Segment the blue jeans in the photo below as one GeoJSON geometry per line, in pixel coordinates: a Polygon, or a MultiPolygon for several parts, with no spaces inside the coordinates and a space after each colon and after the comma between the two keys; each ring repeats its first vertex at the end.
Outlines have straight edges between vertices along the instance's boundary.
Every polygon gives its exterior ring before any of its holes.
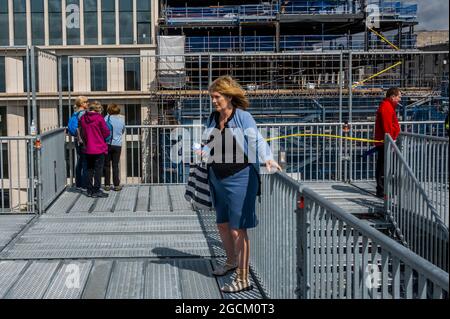
{"type": "Polygon", "coordinates": [[[76,155],[77,159],[75,171],[75,179],[76,187],[85,188],[87,188],[87,163],[86,156],[85,154],[81,152],[81,147],[76,144],[76,155]]]}

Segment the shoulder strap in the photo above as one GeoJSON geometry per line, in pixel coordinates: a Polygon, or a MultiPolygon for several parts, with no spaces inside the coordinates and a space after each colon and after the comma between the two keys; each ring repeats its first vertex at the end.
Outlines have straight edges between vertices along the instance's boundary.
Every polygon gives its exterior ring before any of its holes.
{"type": "Polygon", "coordinates": [[[215,114],[215,111],[213,111],[209,116],[207,123],[207,126],[208,128],[211,124],[215,114]]]}
{"type": "Polygon", "coordinates": [[[107,122],[111,127],[110,136],[109,145],[112,145],[112,143],[114,135],[114,126],[113,126],[111,121],[110,119],[111,115],[109,113],[108,116],[107,122]]]}

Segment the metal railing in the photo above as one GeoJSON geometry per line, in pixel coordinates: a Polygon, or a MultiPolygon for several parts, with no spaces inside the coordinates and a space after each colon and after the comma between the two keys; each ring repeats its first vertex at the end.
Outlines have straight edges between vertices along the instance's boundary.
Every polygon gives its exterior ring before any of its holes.
{"type": "MultiPolygon", "coordinates": [[[[328,136],[339,136],[366,139],[371,140],[374,135],[374,123],[366,122],[349,124],[349,132],[344,132],[342,123],[306,123],[258,124],[259,129],[264,138],[288,137],[270,141],[272,151],[277,159],[283,154],[286,159],[285,170],[289,176],[299,181],[356,180],[374,180],[376,160],[375,155],[365,155],[373,146],[371,142],[359,141],[353,141],[328,136]]],[[[121,180],[128,184],[145,183],[186,183],[189,172],[189,165],[192,143],[201,141],[204,127],[199,125],[136,125],[126,127],[126,133],[123,139],[124,162],[121,166],[121,180]]],[[[445,132],[443,122],[401,122],[402,131],[417,133],[423,133],[435,136],[444,136],[445,132]]],[[[73,177],[73,165],[70,173],[73,177]]]]}
{"type": "MultiPolygon", "coordinates": [[[[185,52],[206,52],[253,51],[262,51],[275,52],[277,49],[276,36],[195,36],[193,37],[186,37],[185,52]]],[[[362,51],[366,49],[366,43],[364,34],[352,35],[351,39],[346,35],[284,35],[279,38],[279,51],[285,51],[295,50],[308,51],[358,50],[362,51]]],[[[370,36],[367,45],[369,50],[392,50],[392,47],[378,37],[370,36]]],[[[416,49],[416,38],[405,35],[398,46],[402,49],[416,49]]],[[[398,44],[397,36],[390,35],[385,37],[391,42],[398,44]]]]}
{"type": "MultiPolygon", "coordinates": [[[[428,181],[415,166],[416,171],[420,175],[422,180],[418,180],[414,172],[391,137],[386,134],[385,143],[385,170],[384,174],[385,194],[385,214],[395,227],[397,235],[403,244],[419,255],[448,272],[448,216],[448,211],[443,211],[439,206],[444,203],[433,201],[425,189],[423,181],[428,181]]],[[[413,164],[428,165],[425,171],[436,169],[435,164],[418,162],[413,164]]],[[[448,184],[442,185],[430,181],[433,187],[447,187],[448,184]]],[[[433,154],[423,155],[419,154],[424,161],[433,154]]],[[[448,201],[448,191],[444,201],[448,201]]],[[[448,166],[448,155],[447,162],[443,165],[448,166]]],[[[441,159],[433,159],[437,162],[441,159]]],[[[420,152],[426,151],[423,148],[420,152]]]]}
{"type": "Polygon", "coordinates": [[[35,206],[34,163],[34,137],[28,136],[9,136],[7,137],[0,137],[0,214],[7,213],[35,213],[35,206]]]}
{"type": "MultiPolygon", "coordinates": [[[[286,15],[305,14],[318,15],[341,14],[354,14],[362,12],[360,2],[349,6],[347,1],[303,1],[302,3],[296,2],[292,2],[288,4],[266,4],[213,7],[170,7],[163,9],[162,15],[169,23],[192,22],[197,22],[201,23],[213,19],[221,19],[221,23],[226,19],[230,21],[249,20],[261,20],[271,18],[275,18],[277,14],[286,15]]],[[[415,19],[417,15],[418,6],[414,4],[406,4],[400,1],[387,2],[383,1],[376,1],[381,18],[400,19],[415,19]]]]}
{"type": "Polygon", "coordinates": [[[428,197],[438,213],[440,218],[448,228],[449,224],[449,139],[447,138],[420,134],[405,133],[401,133],[398,138],[398,145],[403,157],[419,182],[420,182],[428,197]]]}
{"type": "Polygon", "coordinates": [[[311,299],[328,298],[332,299],[423,298],[448,298],[448,274],[395,241],[318,195],[313,191],[297,183],[283,173],[262,175],[262,199],[257,204],[259,226],[249,232],[252,249],[251,258],[251,266],[267,296],[271,298],[302,298],[311,299]]]}
{"type": "Polygon", "coordinates": [[[43,213],[47,208],[65,188],[67,184],[65,150],[65,129],[61,128],[36,136],[0,137],[0,213],[43,213]]]}
{"type": "Polygon", "coordinates": [[[38,169],[37,173],[38,189],[38,209],[39,213],[43,213],[65,188],[67,184],[66,161],[66,135],[65,128],[59,128],[45,133],[38,137],[40,142],[40,146],[37,152],[37,157],[38,169]]]}

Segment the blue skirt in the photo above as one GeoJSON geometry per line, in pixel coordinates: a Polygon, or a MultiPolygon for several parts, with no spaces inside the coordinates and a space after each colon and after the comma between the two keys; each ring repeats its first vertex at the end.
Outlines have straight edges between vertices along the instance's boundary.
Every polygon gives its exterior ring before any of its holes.
{"type": "Polygon", "coordinates": [[[231,229],[245,229],[257,227],[258,222],[255,209],[257,192],[259,187],[259,182],[256,170],[250,164],[249,166],[235,174],[220,180],[216,177],[212,168],[209,168],[208,177],[211,193],[212,202],[217,214],[216,222],[219,224],[225,223],[229,223],[231,229]]]}

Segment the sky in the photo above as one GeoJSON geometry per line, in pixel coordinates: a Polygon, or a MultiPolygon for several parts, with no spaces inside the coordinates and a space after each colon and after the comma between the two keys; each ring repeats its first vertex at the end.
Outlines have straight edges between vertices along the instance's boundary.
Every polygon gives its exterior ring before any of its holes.
{"type": "Polygon", "coordinates": [[[449,0],[416,0],[414,1],[408,1],[406,2],[417,3],[418,5],[418,15],[419,25],[417,26],[417,30],[449,30],[449,0]]]}

